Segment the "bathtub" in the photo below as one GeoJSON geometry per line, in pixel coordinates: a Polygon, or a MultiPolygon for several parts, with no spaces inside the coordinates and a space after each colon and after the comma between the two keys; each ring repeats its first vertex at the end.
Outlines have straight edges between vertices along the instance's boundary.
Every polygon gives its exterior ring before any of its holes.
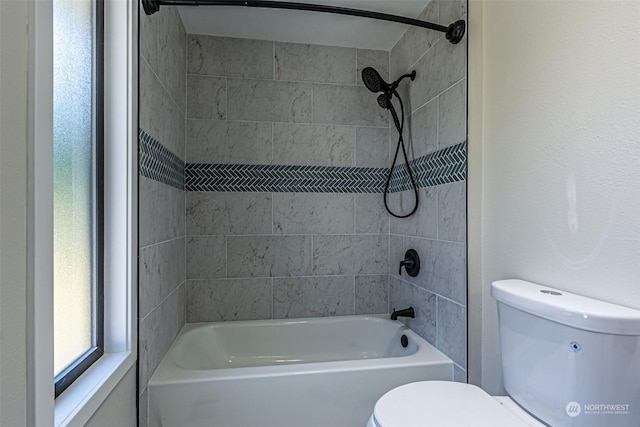
{"type": "Polygon", "coordinates": [[[148,383],[149,426],[178,427],[343,427],[365,426],[376,401],[386,392],[400,385],[418,380],[453,380],[453,364],[451,360],[401,323],[376,316],[345,316],[341,317],[186,324],[148,383]],[[407,347],[400,345],[403,334],[408,338],[407,347]]]}

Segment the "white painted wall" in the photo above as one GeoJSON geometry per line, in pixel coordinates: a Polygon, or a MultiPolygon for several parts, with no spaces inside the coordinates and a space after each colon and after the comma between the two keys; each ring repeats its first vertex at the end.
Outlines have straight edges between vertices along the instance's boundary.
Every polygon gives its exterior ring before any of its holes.
{"type": "Polygon", "coordinates": [[[0,1],[0,426],[19,426],[27,424],[26,399],[26,377],[27,363],[26,358],[27,302],[27,238],[26,225],[27,199],[26,195],[27,181],[27,77],[28,51],[27,2],[17,1],[0,1]]]}
{"type": "Polygon", "coordinates": [[[483,4],[481,73],[482,90],[469,90],[482,97],[482,111],[469,111],[481,115],[482,230],[474,233],[482,236],[481,270],[482,304],[482,386],[490,393],[502,392],[495,303],[490,296],[490,283],[496,279],[520,278],[630,307],[640,308],[640,2],[633,1],[487,1],[483,4]]]}
{"type": "Polygon", "coordinates": [[[86,427],[134,427],[136,424],[136,369],[134,365],[127,373],[98,410],[93,415],[86,424],[86,427]]]}

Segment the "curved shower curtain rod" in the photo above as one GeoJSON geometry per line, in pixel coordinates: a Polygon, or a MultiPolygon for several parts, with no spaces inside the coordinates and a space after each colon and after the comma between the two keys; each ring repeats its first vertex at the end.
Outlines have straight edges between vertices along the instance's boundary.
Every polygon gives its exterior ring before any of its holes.
{"type": "Polygon", "coordinates": [[[453,23],[448,26],[444,26],[420,20],[384,13],[334,6],[292,2],[278,1],[270,1],[256,0],[252,1],[234,0],[141,0],[146,14],[151,15],[159,10],[161,5],[184,6],[241,6],[263,8],[270,8],[321,12],[363,17],[399,23],[425,28],[445,33],[447,38],[452,44],[456,44],[461,41],[465,33],[466,25],[464,20],[459,20],[453,23]]]}

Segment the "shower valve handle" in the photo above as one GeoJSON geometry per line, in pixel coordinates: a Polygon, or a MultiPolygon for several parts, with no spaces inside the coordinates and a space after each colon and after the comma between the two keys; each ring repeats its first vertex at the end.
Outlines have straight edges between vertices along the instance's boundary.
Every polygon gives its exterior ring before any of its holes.
{"type": "Polygon", "coordinates": [[[416,277],[419,273],[420,269],[420,260],[417,252],[413,249],[408,249],[405,254],[404,260],[400,262],[399,271],[399,275],[403,274],[402,273],[402,267],[404,266],[407,274],[412,277],[416,277]]]}

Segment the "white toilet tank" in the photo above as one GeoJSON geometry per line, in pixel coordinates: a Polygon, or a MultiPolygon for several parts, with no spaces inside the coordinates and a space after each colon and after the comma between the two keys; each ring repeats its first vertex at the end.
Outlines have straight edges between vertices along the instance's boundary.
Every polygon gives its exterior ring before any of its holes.
{"type": "Polygon", "coordinates": [[[640,427],[640,311],[519,280],[503,280],[492,283],[492,295],[498,302],[499,325],[504,385],[507,392],[516,402],[536,417],[552,426],[574,426],[595,427],[607,426],[640,427]]]}

